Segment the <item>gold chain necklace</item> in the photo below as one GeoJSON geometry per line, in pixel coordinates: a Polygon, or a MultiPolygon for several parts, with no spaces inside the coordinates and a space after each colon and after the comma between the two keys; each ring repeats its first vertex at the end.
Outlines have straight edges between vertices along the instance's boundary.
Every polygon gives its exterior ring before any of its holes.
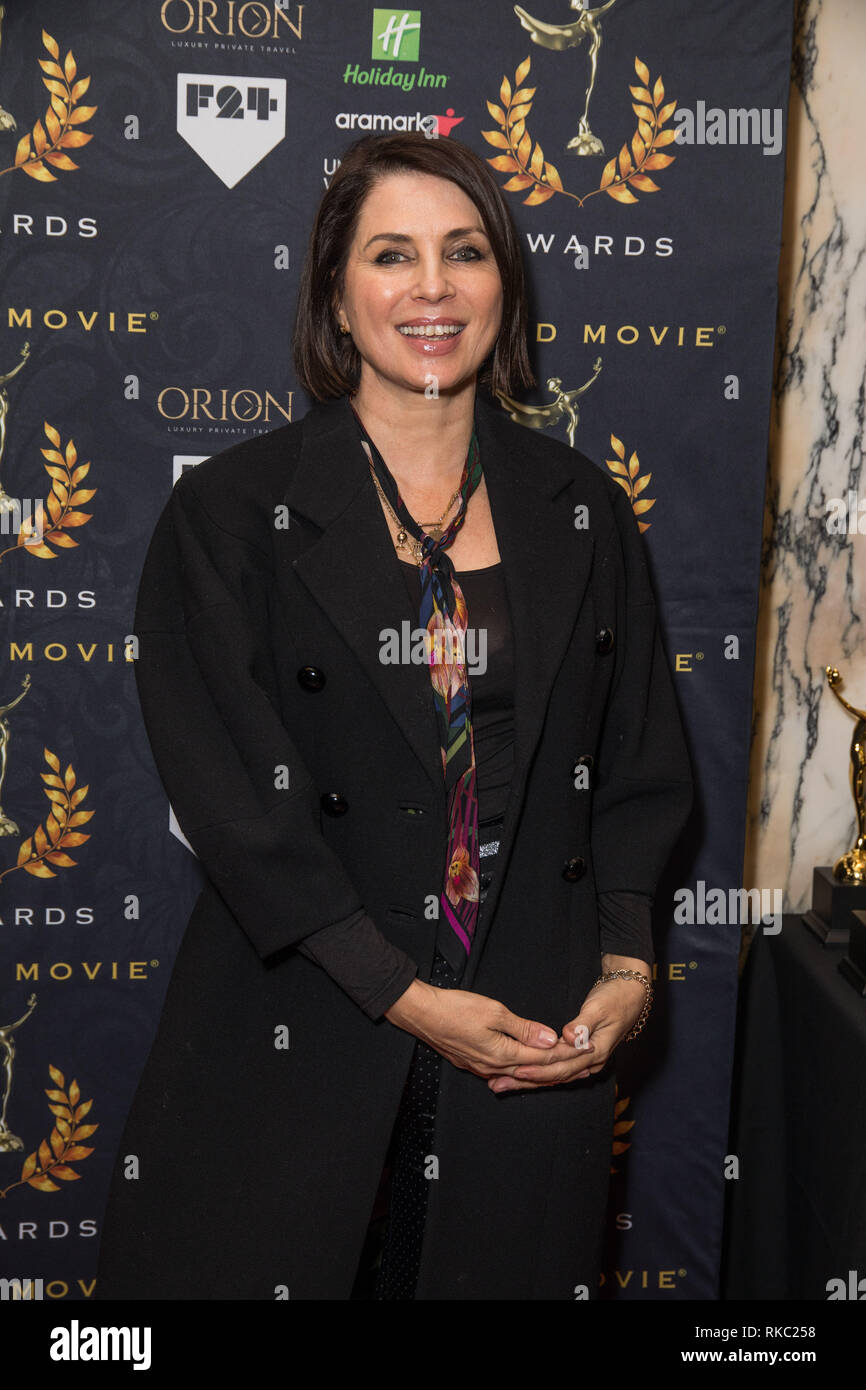
{"type": "MultiPolygon", "coordinates": [[[[415,563],[420,566],[424,558],[422,543],[409,535],[392,508],[379,482],[371,459],[369,459],[371,474],[378,493],[394,520],[398,528],[397,540],[394,547],[399,551],[405,549],[409,550],[415,563]]],[[[438,521],[418,524],[435,540],[440,540],[444,521],[460,493],[463,478],[452,496],[438,521]]]]}

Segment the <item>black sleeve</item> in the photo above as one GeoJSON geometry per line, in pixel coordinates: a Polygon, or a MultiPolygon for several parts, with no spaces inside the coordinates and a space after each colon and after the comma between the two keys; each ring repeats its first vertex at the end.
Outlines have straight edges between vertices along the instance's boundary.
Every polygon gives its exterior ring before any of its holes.
{"type": "Polygon", "coordinates": [[[692,800],[691,769],[671,678],[662,644],[642,539],[627,495],[617,488],[614,503],[615,528],[605,556],[617,577],[614,613],[598,615],[614,632],[614,673],[599,745],[592,811],[592,855],[599,906],[607,894],[645,895],[650,904],[621,901],[613,923],[608,911],[602,925],[602,949],[653,961],[653,953],[648,953],[649,909],[662,871],[687,820],[692,800]]]}
{"type": "Polygon", "coordinates": [[[156,765],[181,828],[215,887],[262,960],[309,939],[306,954],[320,963],[372,1017],[391,1005],[418,969],[406,955],[390,945],[369,917],[343,864],[321,834],[319,794],[281,718],[269,637],[270,554],[214,522],[197,490],[194,472],[179,478],[158,521],[146,557],[137,598],[135,633],[139,644],[135,673],[141,707],[156,765]]]}
{"type": "Polygon", "coordinates": [[[298,946],[299,952],[325,969],[362,1010],[375,1020],[382,1016],[409,986],[417,973],[417,964],[401,950],[387,941],[368,915],[361,911],[350,919],[323,929],[303,939],[298,946]]]}
{"type": "Polygon", "coordinates": [[[652,965],[655,959],[651,924],[652,898],[644,894],[621,892],[609,892],[597,894],[601,953],[635,957],[652,965]]]}

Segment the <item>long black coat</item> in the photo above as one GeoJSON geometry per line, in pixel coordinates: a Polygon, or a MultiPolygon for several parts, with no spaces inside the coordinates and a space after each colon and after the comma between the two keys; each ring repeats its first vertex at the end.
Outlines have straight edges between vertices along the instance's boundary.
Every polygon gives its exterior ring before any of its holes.
{"type": "MultiPolygon", "coordinates": [[[[146,559],[136,616],[138,688],[154,756],[176,814],[209,876],[181,944],[156,1038],[122,1139],[102,1240],[98,1297],[268,1299],[285,1287],[291,1299],[348,1299],[415,1039],[384,1020],[373,1021],[317,966],[292,949],[304,936],[365,908],[386,936],[418,961],[420,978],[429,978],[437,924],[425,917],[425,898],[438,896],[445,870],[446,802],[427,668],[422,664],[382,665],[380,630],[417,622],[346,399],[313,408],[303,420],[233,448],[182,476],[160,518],[146,559]],[[127,1154],[140,1156],[138,1181],[121,1174],[127,1154]],[[289,1028],[289,1049],[274,1047],[279,1026],[289,1028]]],[[[560,1028],[577,1013],[601,966],[596,893],[620,889],[651,894],[691,805],[690,774],[637,526],[624,491],[575,450],[510,422],[496,405],[478,398],[480,450],[510,605],[516,664],[516,763],[494,881],[482,911],[463,987],[500,1000],[518,1014],[560,1028]],[[587,753],[593,760],[591,790],[575,788],[574,764],[587,753]]],[[[572,1299],[579,1284],[595,1295],[610,1158],[614,1081],[611,1066],[591,1080],[499,1097],[478,1077],[444,1062],[418,1299],[572,1299]]]]}

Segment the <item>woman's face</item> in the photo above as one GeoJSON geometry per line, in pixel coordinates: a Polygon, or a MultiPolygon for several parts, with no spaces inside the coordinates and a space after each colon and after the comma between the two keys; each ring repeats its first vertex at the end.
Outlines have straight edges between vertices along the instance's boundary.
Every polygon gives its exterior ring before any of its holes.
{"type": "Polygon", "coordinates": [[[362,205],[346,265],[343,296],[336,306],[338,324],[347,324],[362,360],[361,389],[377,385],[422,393],[435,377],[438,394],[471,384],[496,341],[502,318],[502,281],[478,210],[469,197],[451,181],[411,170],[386,175],[374,185],[362,205]]]}

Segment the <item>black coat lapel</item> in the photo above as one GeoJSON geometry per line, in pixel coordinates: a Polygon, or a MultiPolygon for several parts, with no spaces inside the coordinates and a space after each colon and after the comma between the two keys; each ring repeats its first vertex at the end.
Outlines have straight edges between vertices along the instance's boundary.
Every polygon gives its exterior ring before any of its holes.
{"type": "Polygon", "coordinates": [[[383,629],[417,628],[418,612],[413,613],[405,582],[347,398],[315,407],[303,420],[303,439],[299,464],[285,498],[290,511],[290,526],[299,515],[313,521],[323,531],[295,561],[295,571],[350,647],[429,776],[434,796],[440,796],[445,806],[441,759],[428,672],[423,663],[385,664],[380,660],[383,629]]]}

